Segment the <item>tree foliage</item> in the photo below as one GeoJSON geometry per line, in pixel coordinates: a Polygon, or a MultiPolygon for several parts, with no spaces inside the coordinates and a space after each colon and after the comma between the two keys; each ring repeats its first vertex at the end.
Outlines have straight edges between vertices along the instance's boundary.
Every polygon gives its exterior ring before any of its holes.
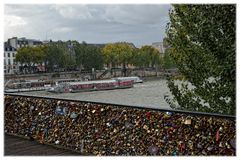
{"type": "Polygon", "coordinates": [[[90,70],[93,68],[98,69],[102,69],[103,65],[103,58],[102,54],[100,50],[100,48],[93,46],[87,46],[86,49],[86,56],[84,57],[83,66],[85,69],[90,70]]]}
{"type": "Polygon", "coordinates": [[[123,68],[127,67],[125,66],[132,63],[131,62],[134,50],[134,47],[129,44],[125,42],[118,42],[113,44],[111,43],[106,45],[102,50],[102,55],[103,53],[105,63],[109,65],[111,64],[112,67],[115,67],[117,65],[122,65],[123,68]]]}
{"type": "Polygon", "coordinates": [[[51,43],[47,45],[46,52],[46,57],[45,61],[46,63],[46,67],[48,71],[55,71],[53,70],[57,68],[61,68],[65,65],[64,64],[65,59],[63,50],[59,47],[58,46],[58,45],[54,43],[51,43]]]}
{"type": "Polygon", "coordinates": [[[103,65],[103,56],[101,52],[100,48],[99,48],[95,46],[89,45],[85,42],[84,42],[81,44],[77,42],[75,42],[74,45],[76,56],[76,63],[80,69],[85,68],[83,69],[90,70],[93,68],[98,69],[102,69],[103,65]]]}
{"type": "Polygon", "coordinates": [[[164,54],[163,61],[162,59],[163,63],[163,68],[165,69],[176,68],[176,66],[174,60],[171,56],[169,52],[169,48],[168,50],[167,48],[164,54]]]}
{"type": "Polygon", "coordinates": [[[27,46],[28,47],[23,47],[19,49],[18,50],[16,56],[16,60],[18,63],[19,61],[21,65],[25,64],[30,72],[32,68],[35,64],[39,64],[43,63],[44,60],[46,56],[42,46],[33,47],[27,46]]]}
{"type": "Polygon", "coordinates": [[[235,75],[236,37],[236,5],[174,5],[174,9],[170,13],[170,23],[167,30],[168,42],[170,46],[169,53],[174,60],[180,72],[185,78],[185,82],[181,81],[176,82],[172,79],[168,79],[168,85],[174,97],[172,100],[168,99],[168,101],[173,108],[207,112],[214,112],[228,114],[235,114],[235,75]]]}
{"type": "Polygon", "coordinates": [[[66,69],[73,68],[75,65],[74,57],[71,57],[70,52],[66,43],[64,42],[51,42],[46,45],[40,45],[35,47],[31,47],[29,46],[18,49],[16,56],[16,61],[20,62],[23,66],[23,64],[28,66],[29,70],[37,64],[40,65],[44,64],[46,69],[49,71],[54,71],[54,69],[58,68],[62,68],[66,69]]]}
{"type": "Polygon", "coordinates": [[[147,58],[148,60],[148,55],[140,49],[137,48],[133,53],[132,63],[133,65],[138,67],[143,68],[148,66],[148,62],[147,58]]]}
{"type": "Polygon", "coordinates": [[[145,45],[147,46],[142,46],[140,49],[136,50],[133,57],[133,61],[134,61],[133,63],[134,65],[142,68],[145,67],[155,67],[160,64],[161,64],[162,58],[161,60],[160,52],[156,49],[151,46],[149,46],[145,45]]]}

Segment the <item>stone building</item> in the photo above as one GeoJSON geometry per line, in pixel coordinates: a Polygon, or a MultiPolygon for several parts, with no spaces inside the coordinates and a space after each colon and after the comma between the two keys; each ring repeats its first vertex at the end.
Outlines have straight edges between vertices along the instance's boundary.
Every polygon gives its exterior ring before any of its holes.
{"type": "Polygon", "coordinates": [[[14,74],[19,73],[19,65],[16,61],[16,54],[18,49],[24,47],[29,46],[34,47],[42,44],[43,43],[39,40],[29,39],[24,38],[26,37],[21,38],[13,37],[14,38],[10,38],[5,42],[4,43],[4,74],[14,74]]]}

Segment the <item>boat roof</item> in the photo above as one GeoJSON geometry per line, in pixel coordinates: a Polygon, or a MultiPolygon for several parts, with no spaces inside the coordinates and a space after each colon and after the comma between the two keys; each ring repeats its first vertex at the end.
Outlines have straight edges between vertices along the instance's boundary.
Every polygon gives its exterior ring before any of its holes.
{"type": "Polygon", "coordinates": [[[115,79],[141,79],[138,77],[115,77],[117,78],[112,78],[115,79]]]}
{"type": "Polygon", "coordinates": [[[82,79],[56,79],[56,81],[80,81],[82,79]]]}
{"type": "Polygon", "coordinates": [[[93,84],[102,83],[112,83],[117,81],[114,80],[100,80],[96,81],[88,81],[74,82],[70,82],[67,84],[73,85],[86,84],[91,84],[95,83],[93,84]]]}

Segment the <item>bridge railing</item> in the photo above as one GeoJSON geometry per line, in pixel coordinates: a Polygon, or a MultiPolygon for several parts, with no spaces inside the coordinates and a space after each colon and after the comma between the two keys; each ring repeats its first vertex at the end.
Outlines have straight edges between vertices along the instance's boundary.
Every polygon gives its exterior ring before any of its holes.
{"type": "Polygon", "coordinates": [[[26,96],[11,94],[5,94],[5,107],[4,128],[6,133],[16,134],[31,137],[39,142],[61,146],[77,151],[83,154],[100,155],[232,155],[236,155],[235,143],[236,137],[236,125],[235,116],[224,115],[205,113],[180,111],[160,109],[145,108],[137,106],[130,106],[96,102],[71,100],[69,99],[59,99],[46,97],[26,96]]]}

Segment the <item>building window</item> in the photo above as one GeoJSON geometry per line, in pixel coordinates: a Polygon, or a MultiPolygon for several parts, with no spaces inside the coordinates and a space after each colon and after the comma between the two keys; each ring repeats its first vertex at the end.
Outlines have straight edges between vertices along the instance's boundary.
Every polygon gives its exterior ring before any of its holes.
{"type": "Polygon", "coordinates": [[[8,57],[10,57],[10,53],[8,53],[8,57]]]}
{"type": "Polygon", "coordinates": [[[12,53],[12,56],[15,57],[15,53],[12,53]]]}
{"type": "Polygon", "coordinates": [[[8,65],[11,65],[11,62],[9,58],[8,61],[8,65]]]}
{"type": "Polygon", "coordinates": [[[6,59],[4,59],[4,65],[6,65],[6,59]]]}

